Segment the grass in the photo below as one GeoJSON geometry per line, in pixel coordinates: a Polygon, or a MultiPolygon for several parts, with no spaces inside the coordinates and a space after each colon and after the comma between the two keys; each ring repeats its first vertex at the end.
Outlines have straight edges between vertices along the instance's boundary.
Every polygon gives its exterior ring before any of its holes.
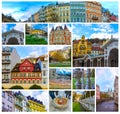
{"type": "Polygon", "coordinates": [[[84,111],[86,110],[81,106],[79,102],[73,102],[73,112],[77,112],[84,111]]]}
{"type": "MultiPolygon", "coordinates": [[[[76,84],[75,86],[76,81],[75,77],[74,79],[73,77],[73,89],[76,89],[76,84]]],[[[92,83],[95,83],[95,78],[91,77],[90,79],[92,83]]],[[[84,83],[86,86],[86,79],[84,77],[84,83]]]]}
{"type": "Polygon", "coordinates": [[[50,62],[49,67],[71,67],[71,62],[67,62],[67,64],[63,62],[64,63],[57,62],[59,63],[51,63],[50,62]]]}
{"type": "Polygon", "coordinates": [[[44,45],[48,44],[46,40],[43,38],[39,38],[35,37],[32,35],[26,35],[26,44],[44,44],[44,45]]]}

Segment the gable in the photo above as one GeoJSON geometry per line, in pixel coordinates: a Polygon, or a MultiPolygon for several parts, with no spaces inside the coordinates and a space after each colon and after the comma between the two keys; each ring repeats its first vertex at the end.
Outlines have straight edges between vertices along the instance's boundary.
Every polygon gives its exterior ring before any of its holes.
{"type": "Polygon", "coordinates": [[[25,67],[29,66],[30,67],[34,67],[34,63],[33,65],[30,61],[26,59],[27,60],[25,60],[21,63],[20,67],[25,67]]]}

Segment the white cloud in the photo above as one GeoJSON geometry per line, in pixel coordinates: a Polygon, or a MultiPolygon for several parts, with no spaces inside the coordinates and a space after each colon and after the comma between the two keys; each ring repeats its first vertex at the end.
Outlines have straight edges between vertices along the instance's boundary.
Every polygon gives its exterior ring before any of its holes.
{"type": "Polygon", "coordinates": [[[14,29],[19,31],[24,32],[24,24],[16,24],[16,27],[15,25],[14,29]]]}
{"type": "Polygon", "coordinates": [[[54,45],[50,46],[49,47],[49,51],[62,49],[66,47],[70,47],[69,46],[65,46],[61,45],[53,46],[54,45]]]}
{"type": "Polygon", "coordinates": [[[111,36],[112,34],[114,38],[118,38],[118,33],[111,33],[113,34],[109,33],[106,33],[102,32],[104,33],[100,32],[99,33],[95,33],[91,34],[90,38],[100,38],[101,39],[106,38],[104,39],[109,38],[110,40],[111,36]]]}
{"type": "Polygon", "coordinates": [[[7,32],[7,24],[2,24],[2,32],[7,32]]]}
{"type": "Polygon", "coordinates": [[[47,111],[48,109],[49,101],[48,103],[49,100],[48,91],[43,91],[41,94],[36,96],[36,98],[43,102],[43,103],[46,107],[47,111]]]}
{"type": "Polygon", "coordinates": [[[31,52],[29,55],[29,57],[38,57],[39,55],[38,51],[33,51],[35,52],[31,52]]]}

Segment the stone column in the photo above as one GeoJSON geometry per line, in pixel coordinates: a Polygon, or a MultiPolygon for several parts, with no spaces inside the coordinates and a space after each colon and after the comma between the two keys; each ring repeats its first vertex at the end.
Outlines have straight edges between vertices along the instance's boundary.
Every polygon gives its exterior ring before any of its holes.
{"type": "Polygon", "coordinates": [[[90,75],[90,69],[87,69],[86,74],[86,85],[85,89],[90,89],[91,88],[90,75]]]}
{"type": "Polygon", "coordinates": [[[91,60],[90,63],[90,67],[93,67],[93,60],[91,60]]]}
{"type": "Polygon", "coordinates": [[[82,69],[81,74],[81,80],[82,78],[81,83],[81,89],[84,89],[84,69],[82,69]]]}

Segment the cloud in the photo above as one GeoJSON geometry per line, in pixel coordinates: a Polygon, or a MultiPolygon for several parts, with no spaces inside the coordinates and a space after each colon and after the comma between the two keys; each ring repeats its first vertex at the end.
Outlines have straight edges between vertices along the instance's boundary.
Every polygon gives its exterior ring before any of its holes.
{"type": "Polygon", "coordinates": [[[15,24],[17,25],[13,28],[16,30],[24,32],[24,24],[15,24]]]}
{"type": "Polygon", "coordinates": [[[113,34],[109,33],[105,33],[99,32],[100,33],[95,33],[91,34],[90,38],[100,38],[101,39],[106,38],[104,39],[109,38],[110,40],[112,34],[114,38],[118,38],[118,33],[111,33],[113,34]]]}
{"type": "Polygon", "coordinates": [[[31,52],[29,55],[29,57],[38,57],[39,55],[38,51],[33,51],[35,52],[31,52]]]}
{"type": "Polygon", "coordinates": [[[7,32],[7,24],[2,24],[2,32],[7,32]]]}
{"type": "Polygon", "coordinates": [[[42,93],[36,96],[36,98],[41,100],[46,107],[46,108],[48,112],[48,108],[49,102],[48,103],[49,100],[48,91],[43,91],[42,93]]]}
{"type": "Polygon", "coordinates": [[[53,45],[55,46],[51,45],[53,46],[49,46],[49,51],[62,49],[66,47],[70,47],[69,46],[57,45],[58,46],[53,45]]]}

